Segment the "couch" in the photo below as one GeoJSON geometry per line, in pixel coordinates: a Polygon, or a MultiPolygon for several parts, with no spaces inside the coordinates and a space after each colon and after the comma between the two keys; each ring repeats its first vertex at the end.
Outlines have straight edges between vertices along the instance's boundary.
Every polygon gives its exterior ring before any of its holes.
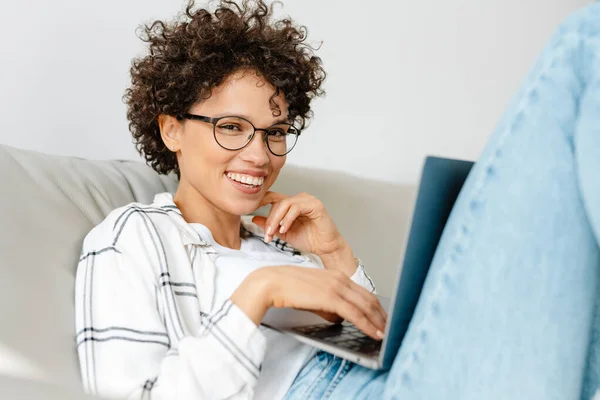
{"type": "MultiPolygon", "coordinates": [[[[74,276],[82,241],[87,232],[115,208],[133,201],[150,202],[156,192],[177,190],[174,176],[159,176],[141,161],[99,161],[51,155],[0,145],[0,185],[2,192],[0,211],[0,339],[0,399],[79,399],[92,398],[82,394],[74,335],[74,276]]],[[[414,187],[371,181],[340,173],[286,166],[273,189],[288,194],[306,191],[321,198],[356,253],[363,259],[382,294],[389,294],[392,288],[414,193],[414,187]]]]}

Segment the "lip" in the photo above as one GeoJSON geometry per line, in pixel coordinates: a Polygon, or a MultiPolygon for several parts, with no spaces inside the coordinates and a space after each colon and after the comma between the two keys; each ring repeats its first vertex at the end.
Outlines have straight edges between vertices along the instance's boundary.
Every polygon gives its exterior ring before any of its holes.
{"type": "Polygon", "coordinates": [[[267,173],[263,171],[251,170],[228,170],[224,172],[226,173],[224,174],[231,173],[235,173],[247,175],[255,177],[266,177],[267,173]]]}
{"type": "MultiPolygon", "coordinates": [[[[262,185],[254,187],[249,187],[228,177],[226,172],[224,175],[225,177],[236,189],[245,194],[249,194],[251,195],[260,193],[262,190],[264,183],[262,185]]],[[[230,171],[228,172],[232,172],[234,171],[230,171]]],[[[240,173],[242,172],[237,172],[240,173]]]]}

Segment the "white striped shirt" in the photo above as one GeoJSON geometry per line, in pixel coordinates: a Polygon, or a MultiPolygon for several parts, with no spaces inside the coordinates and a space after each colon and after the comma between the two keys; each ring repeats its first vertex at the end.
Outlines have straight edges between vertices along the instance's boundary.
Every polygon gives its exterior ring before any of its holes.
{"type": "MultiPolygon", "coordinates": [[[[152,205],[133,203],[115,210],[85,237],[77,271],[75,294],[77,344],[84,387],[87,392],[110,397],[145,399],[241,399],[252,398],[266,350],[266,337],[245,314],[228,299],[220,305],[214,303],[216,251],[183,218],[168,192],[156,196],[152,205]]],[[[271,243],[281,251],[312,260],[322,266],[317,256],[298,252],[282,241],[276,239],[271,243]]],[[[351,279],[374,292],[372,282],[361,266],[351,279]]],[[[262,230],[245,218],[242,225],[252,234],[262,237],[262,230]]]]}

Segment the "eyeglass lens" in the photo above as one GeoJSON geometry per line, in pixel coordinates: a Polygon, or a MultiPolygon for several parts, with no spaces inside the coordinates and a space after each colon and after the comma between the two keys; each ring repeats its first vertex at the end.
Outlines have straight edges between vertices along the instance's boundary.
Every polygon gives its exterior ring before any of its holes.
{"type": "MultiPolygon", "coordinates": [[[[248,121],[239,117],[223,117],[218,120],[214,126],[214,134],[218,144],[227,149],[234,150],[240,149],[247,145],[252,138],[254,131],[254,126],[248,121]]],[[[298,129],[291,124],[283,123],[279,123],[267,128],[267,145],[271,152],[276,155],[285,155],[295,146],[298,136],[298,129]]]]}

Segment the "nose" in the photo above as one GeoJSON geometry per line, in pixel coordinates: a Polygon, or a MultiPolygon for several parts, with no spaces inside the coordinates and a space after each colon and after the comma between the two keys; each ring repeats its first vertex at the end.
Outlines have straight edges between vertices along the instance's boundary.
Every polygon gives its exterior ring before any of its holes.
{"type": "Polygon", "coordinates": [[[245,147],[242,150],[241,156],[244,161],[248,161],[257,166],[261,166],[267,164],[269,161],[269,151],[266,143],[264,139],[264,132],[257,130],[254,136],[249,144],[245,147]]]}

